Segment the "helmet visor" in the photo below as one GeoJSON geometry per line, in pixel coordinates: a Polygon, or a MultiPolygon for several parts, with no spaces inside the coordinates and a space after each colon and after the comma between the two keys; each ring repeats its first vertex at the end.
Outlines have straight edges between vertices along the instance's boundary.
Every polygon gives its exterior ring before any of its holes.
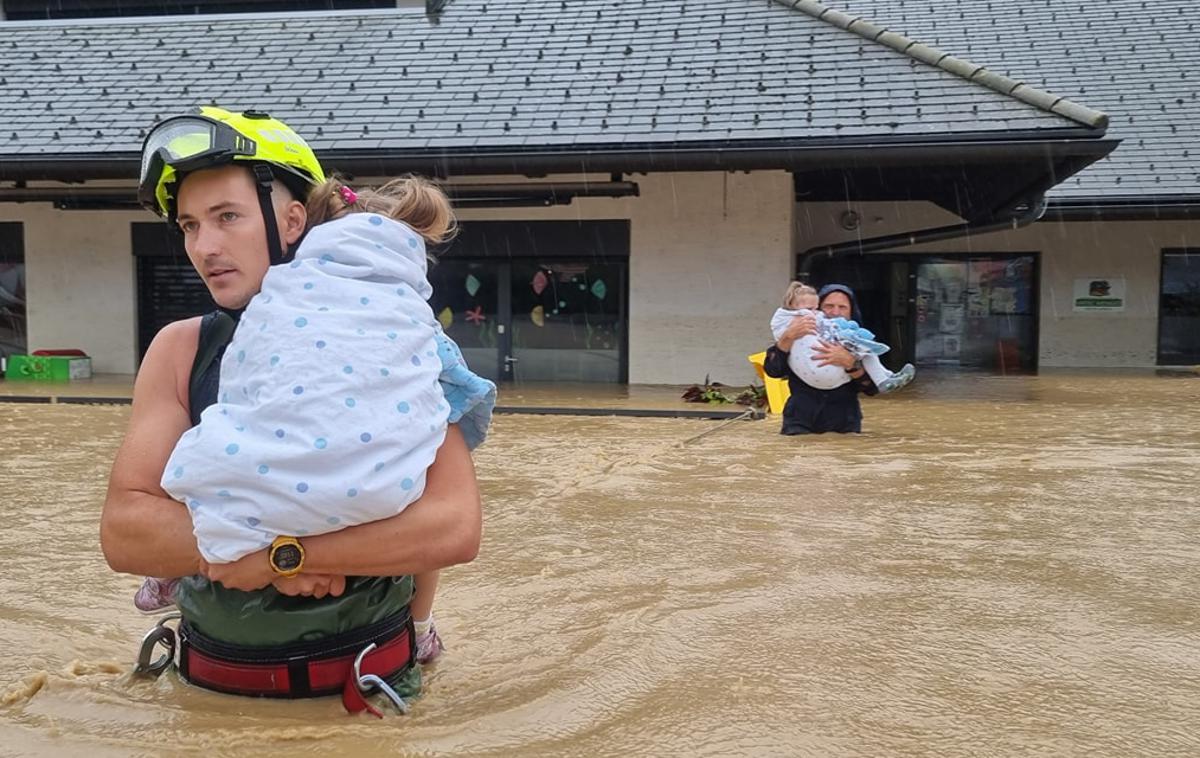
{"type": "Polygon", "coordinates": [[[163,121],[147,135],[143,148],[139,181],[139,196],[143,204],[162,214],[166,213],[168,205],[166,184],[182,173],[232,162],[236,156],[253,156],[257,147],[254,142],[238,134],[226,125],[202,116],[181,116],[163,121]]]}

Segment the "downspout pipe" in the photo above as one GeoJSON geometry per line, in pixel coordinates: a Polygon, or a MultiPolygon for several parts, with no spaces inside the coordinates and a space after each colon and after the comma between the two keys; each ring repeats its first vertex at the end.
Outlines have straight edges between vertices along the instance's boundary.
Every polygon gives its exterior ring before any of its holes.
{"type": "Polygon", "coordinates": [[[821,255],[831,259],[854,253],[860,254],[952,239],[968,236],[1022,228],[1040,219],[1047,209],[1044,193],[1029,203],[1027,208],[1009,218],[998,221],[974,222],[929,228],[916,231],[888,235],[811,248],[801,253],[797,266],[797,278],[805,282],[810,276],[813,262],[821,255]]]}

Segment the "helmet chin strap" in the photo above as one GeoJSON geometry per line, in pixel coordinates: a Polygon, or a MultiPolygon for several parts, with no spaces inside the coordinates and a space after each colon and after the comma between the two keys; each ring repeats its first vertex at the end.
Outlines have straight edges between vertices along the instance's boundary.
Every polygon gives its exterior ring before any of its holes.
{"type": "Polygon", "coordinates": [[[271,266],[285,262],[289,256],[285,254],[280,241],[280,236],[272,201],[272,187],[274,180],[274,176],[270,166],[264,163],[256,163],[251,167],[255,178],[260,207],[264,219],[267,242],[271,266]]]}

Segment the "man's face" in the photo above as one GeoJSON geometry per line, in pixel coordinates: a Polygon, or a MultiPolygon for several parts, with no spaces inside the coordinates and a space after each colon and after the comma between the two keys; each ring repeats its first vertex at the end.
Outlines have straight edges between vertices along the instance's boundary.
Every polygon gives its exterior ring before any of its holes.
{"type": "MultiPolygon", "coordinates": [[[[184,245],[190,261],[201,276],[217,304],[232,309],[244,307],[259,290],[269,266],[266,232],[255,185],[251,173],[239,165],[195,171],[184,178],[177,193],[178,224],[184,235],[184,245]]],[[[304,222],[301,217],[299,229],[295,229],[294,206],[303,207],[291,199],[282,185],[277,184],[272,193],[277,220],[284,246],[298,238],[304,222]]]]}
{"type": "Polygon", "coordinates": [[[822,311],[825,316],[831,318],[840,317],[849,320],[852,312],[850,298],[844,293],[835,291],[830,293],[825,297],[820,306],[822,311]]]}

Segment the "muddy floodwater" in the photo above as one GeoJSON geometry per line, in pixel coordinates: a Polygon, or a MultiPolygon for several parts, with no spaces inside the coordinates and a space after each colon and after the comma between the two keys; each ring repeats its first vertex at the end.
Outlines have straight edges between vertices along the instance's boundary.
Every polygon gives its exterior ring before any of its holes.
{"type": "Polygon", "coordinates": [[[776,422],[529,416],[501,416],[477,459],[485,500],[485,538],[478,561],[444,572],[437,612],[448,653],[427,672],[425,693],[407,717],[348,718],[337,700],[261,701],[213,694],[184,685],[173,673],[151,683],[129,677],[137,642],[152,622],[131,608],[137,578],[110,573],[98,551],[98,520],[108,469],[128,418],[128,407],[0,404],[0,754],[7,756],[248,755],[425,755],[1200,756],[1200,377],[1129,374],[1048,374],[1037,377],[925,377],[898,397],[864,401],[866,435],[782,438],[776,422]]]}

